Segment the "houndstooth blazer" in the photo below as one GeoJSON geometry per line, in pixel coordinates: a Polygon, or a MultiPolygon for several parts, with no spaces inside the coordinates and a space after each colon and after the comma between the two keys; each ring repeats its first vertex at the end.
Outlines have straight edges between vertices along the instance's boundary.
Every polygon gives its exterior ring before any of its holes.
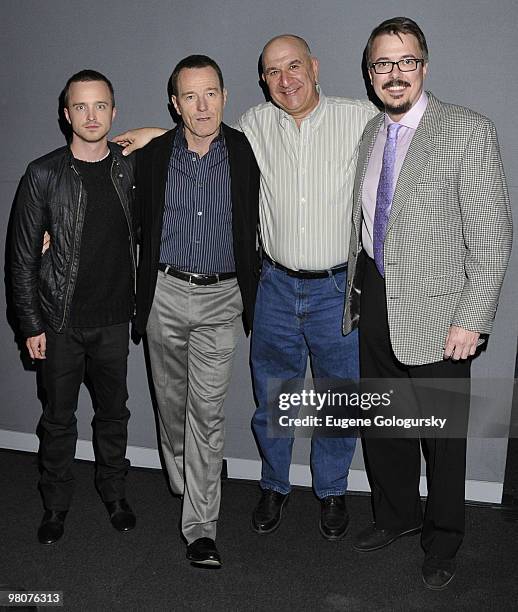
{"type": "MultiPolygon", "coordinates": [[[[466,108],[443,103],[429,93],[428,105],[410,145],[396,184],[384,247],[384,259],[388,317],[391,344],[397,359],[406,365],[419,365],[442,360],[446,336],[451,324],[486,335],[491,332],[500,292],[510,253],[512,240],[512,224],[509,198],[495,128],[490,120],[466,108]]],[[[367,124],[360,142],[354,190],[353,219],[343,329],[345,334],[357,327],[359,318],[359,294],[362,278],[358,257],[361,251],[362,187],[369,159],[377,134],[383,123],[384,114],[380,113],[367,124]]]]}

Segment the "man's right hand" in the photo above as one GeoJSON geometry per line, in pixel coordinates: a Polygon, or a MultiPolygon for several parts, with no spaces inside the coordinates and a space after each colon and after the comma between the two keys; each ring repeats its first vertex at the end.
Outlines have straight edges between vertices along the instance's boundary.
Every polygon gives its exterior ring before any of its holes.
{"type": "Polygon", "coordinates": [[[46,339],[45,332],[41,334],[36,336],[30,337],[26,339],[26,345],[29,352],[31,358],[35,360],[38,359],[45,359],[46,347],[46,339]]]}
{"type": "Polygon", "coordinates": [[[164,134],[167,130],[161,128],[147,127],[140,128],[129,130],[121,134],[114,136],[112,140],[116,143],[123,147],[122,155],[128,155],[136,150],[141,148],[148,144],[153,139],[164,134]]]}

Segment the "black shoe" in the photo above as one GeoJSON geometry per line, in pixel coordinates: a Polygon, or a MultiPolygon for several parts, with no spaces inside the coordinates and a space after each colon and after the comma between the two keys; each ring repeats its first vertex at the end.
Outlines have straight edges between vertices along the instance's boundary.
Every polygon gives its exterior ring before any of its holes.
{"type": "Polygon", "coordinates": [[[136,524],[136,517],[125,498],[109,502],[105,502],[105,505],[109,514],[110,520],[113,527],[117,530],[121,532],[132,530],[136,524]]]}
{"type": "Polygon", "coordinates": [[[49,545],[59,540],[63,536],[64,530],[64,522],[68,511],[62,511],[46,510],[43,516],[38,532],[38,539],[40,543],[49,545]]]}
{"type": "Polygon", "coordinates": [[[252,528],[256,533],[263,534],[267,534],[273,532],[279,525],[281,521],[283,508],[288,500],[289,494],[282,494],[276,491],[269,489],[263,489],[261,497],[252,515],[252,528]]]}
{"type": "Polygon", "coordinates": [[[339,496],[330,496],[320,499],[321,509],[319,527],[320,531],[324,538],[328,540],[340,540],[346,535],[349,524],[349,518],[345,502],[345,495],[339,496]]]}
{"type": "Polygon", "coordinates": [[[187,546],[186,558],[191,561],[190,565],[216,569],[221,567],[221,559],[213,539],[205,537],[196,540],[187,546]]]}
{"type": "Polygon", "coordinates": [[[434,556],[430,556],[425,559],[422,569],[422,578],[426,587],[433,590],[442,590],[451,582],[455,574],[455,559],[450,559],[446,560],[438,558],[434,556]]]}
{"type": "Polygon", "coordinates": [[[421,530],[421,526],[402,531],[383,529],[377,529],[374,523],[371,526],[365,529],[358,534],[352,547],[357,551],[362,552],[368,552],[377,550],[387,546],[402,536],[408,536],[418,534],[421,530]]]}

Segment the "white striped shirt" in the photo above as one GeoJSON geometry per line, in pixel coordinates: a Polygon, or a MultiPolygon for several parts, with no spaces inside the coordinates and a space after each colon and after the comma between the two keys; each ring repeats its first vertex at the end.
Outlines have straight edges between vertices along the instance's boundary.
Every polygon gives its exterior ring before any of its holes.
{"type": "Polygon", "coordinates": [[[292,116],[269,102],[253,107],[239,118],[237,128],[244,132],[252,147],[261,172],[260,193],[260,222],[262,245],[269,257],[284,266],[294,270],[323,270],[345,263],[347,259],[351,227],[352,196],[358,144],[367,121],[379,112],[369,101],[324,96],[320,90],[319,104],[302,122],[299,130],[292,116]]]}

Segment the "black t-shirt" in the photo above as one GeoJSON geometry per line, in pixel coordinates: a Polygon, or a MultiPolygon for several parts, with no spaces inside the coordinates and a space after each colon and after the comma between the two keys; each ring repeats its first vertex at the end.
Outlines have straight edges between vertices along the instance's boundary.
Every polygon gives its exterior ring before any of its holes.
{"type": "Polygon", "coordinates": [[[132,268],[128,222],[111,178],[112,155],[98,162],[73,161],[80,175],[86,195],[86,207],[84,223],[82,231],[78,275],[71,306],[69,327],[100,327],[129,321],[133,313],[134,303],[132,268]]]}

